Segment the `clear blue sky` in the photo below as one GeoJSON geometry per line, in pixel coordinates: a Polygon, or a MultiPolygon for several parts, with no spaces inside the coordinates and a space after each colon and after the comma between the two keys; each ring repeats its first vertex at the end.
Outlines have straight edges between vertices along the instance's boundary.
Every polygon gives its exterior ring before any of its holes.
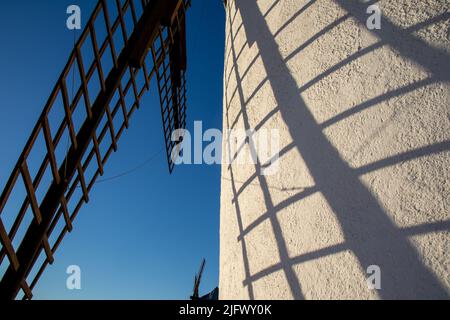
{"type": "MultiPolygon", "coordinates": [[[[34,291],[35,299],[186,299],[191,294],[194,276],[203,257],[208,260],[201,288],[202,294],[218,286],[220,170],[220,166],[193,165],[177,166],[172,176],[168,173],[165,155],[161,152],[152,162],[138,171],[116,180],[99,184],[94,187],[88,204],[83,207],[74,223],[74,230],[66,236],[55,256],[55,263],[48,267],[34,291]],[[66,290],[66,268],[73,264],[81,266],[82,275],[82,290],[66,290]]],[[[74,3],[82,8],[82,19],[84,24],[97,1],[54,0],[42,1],[22,0],[2,3],[0,13],[0,38],[2,42],[0,53],[0,187],[3,188],[49,95],[65,64],[73,44],[73,33],[66,28],[66,7],[74,3]]],[[[222,0],[194,0],[188,15],[188,129],[192,129],[194,120],[202,120],[204,129],[221,127],[224,26],[225,21],[222,0]]],[[[142,102],[142,107],[133,116],[130,127],[121,138],[118,152],[113,154],[106,166],[104,178],[119,174],[142,163],[163,146],[162,126],[157,95],[149,92],[142,102]]],[[[2,219],[8,220],[8,214],[2,214],[2,219]]],[[[153,83],[152,90],[157,90],[153,83]]]]}

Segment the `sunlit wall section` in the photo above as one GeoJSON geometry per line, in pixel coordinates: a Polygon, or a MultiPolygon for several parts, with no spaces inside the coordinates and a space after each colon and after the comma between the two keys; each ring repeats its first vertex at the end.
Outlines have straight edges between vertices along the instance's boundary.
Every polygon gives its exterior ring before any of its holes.
{"type": "Polygon", "coordinates": [[[449,15],[446,0],[415,1],[281,0],[234,0],[227,3],[223,117],[223,128],[231,130],[224,134],[221,190],[220,235],[220,299],[352,299],[449,298],[450,288],[450,67],[449,15]]]}

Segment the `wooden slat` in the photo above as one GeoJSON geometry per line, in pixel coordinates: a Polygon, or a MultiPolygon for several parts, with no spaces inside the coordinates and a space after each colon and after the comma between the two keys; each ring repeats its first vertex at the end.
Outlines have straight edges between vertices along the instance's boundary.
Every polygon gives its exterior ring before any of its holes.
{"type": "Polygon", "coordinates": [[[123,94],[122,86],[123,85],[119,84],[118,89],[120,102],[122,109],[124,118],[124,122],[127,129],[129,126],[129,122],[127,113],[126,109],[124,93],[123,94]]]}
{"type": "Polygon", "coordinates": [[[68,231],[71,232],[73,228],[68,209],[66,197],[65,199],[64,195],[61,199],[61,210],[62,210],[66,225],[68,231]]]}
{"type": "Polygon", "coordinates": [[[101,87],[104,92],[106,87],[105,84],[105,79],[102,67],[100,54],[99,51],[98,44],[97,42],[95,29],[92,23],[91,23],[89,27],[91,31],[91,38],[94,51],[95,61],[97,68],[101,84],[101,87]]]}
{"type": "Polygon", "coordinates": [[[110,130],[111,140],[112,138],[112,143],[115,153],[117,150],[117,138],[116,140],[114,125],[113,120],[109,106],[108,104],[106,107],[106,112],[108,121],[108,125],[110,130]]]}
{"type": "MultiPolygon", "coordinates": [[[[98,46],[96,38],[95,28],[91,25],[90,25],[92,37],[92,42],[94,50],[95,58],[96,63],[101,83],[102,87],[102,90],[105,90],[104,74],[103,73],[101,62],[101,58],[98,50],[98,46]]],[[[117,142],[115,137],[114,128],[113,122],[110,110],[109,105],[106,105],[106,112],[109,124],[110,132],[113,145],[115,151],[117,151],[117,142]]],[[[103,167],[101,164],[101,160],[99,164],[100,174],[103,175],[103,167]]],[[[97,160],[99,160],[99,154],[98,152],[97,160]]]]}
{"type": "Polygon", "coordinates": [[[47,261],[51,264],[53,264],[54,260],[53,253],[50,247],[47,237],[44,237],[44,240],[42,242],[43,247],[47,257],[47,261]]]}
{"type": "Polygon", "coordinates": [[[82,167],[81,164],[78,164],[78,170],[79,178],[82,189],[84,195],[84,199],[87,204],[89,201],[89,197],[88,193],[84,176],[84,172],[82,167]]]}
{"type": "Polygon", "coordinates": [[[84,99],[85,101],[85,106],[88,118],[92,120],[92,114],[90,98],[89,98],[87,82],[85,72],[83,59],[79,47],[77,47],[75,56],[77,63],[81,79],[82,86],[84,99]]]}
{"type": "Polygon", "coordinates": [[[37,273],[31,283],[30,288],[32,290],[33,290],[46,268],[48,264],[48,262],[49,261],[45,260],[39,269],[37,273]]]}
{"type": "Polygon", "coordinates": [[[9,178],[7,182],[6,186],[2,193],[0,197],[0,213],[2,212],[11,193],[19,175],[19,170],[17,166],[16,166],[13,172],[9,178]]]}
{"type": "Polygon", "coordinates": [[[53,143],[53,139],[52,139],[49,125],[47,117],[44,117],[43,124],[43,130],[49,158],[53,176],[53,177],[58,185],[60,182],[60,176],[58,171],[57,162],[55,157],[55,153],[53,143]]]}
{"type": "Polygon", "coordinates": [[[67,88],[64,80],[62,81],[61,82],[61,90],[63,99],[63,103],[65,111],[66,117],[66,121],[68,125],[70,138],[73,146],[76,151],[77,147],[77,140],[76,136],[72,119],[72,115],[67,91],[67,88]]]}
{"type": "Polygon", "coordinates": [[[94,131],[92,140],[93,140],[94,149],[96,156],[98,167],[100,171],[100,173],[103,177],[104,172],[103,168],[102,159],[100,153],[99,144],[94,131]]]}
{"type": "Polygon", "coordinates": [[[1,219],[0,220],[0,237],[1,243],[6,252],[7,257],[8,256],[10,263],[16,271],[19,267],[19,262],[18,260],[15,252],[10,239],[8,236],[7,232],[1,219]]]}
{"type": "MultiPolygon", "coordinates": [[[[78,65],[81,78],[82,85],[85,101],[85,105],[89,120],[92,119],[92,112],[90,98],[89,98],[87,82],[84,70],[84,66],[82,57],[80,51],[79,46],[76,49],[76,58],[78,65]]],[[[103,176],[103,167],[100,153],[99,149],[99,145],[95,131],[92,135],[92,140],[94,145],[94,149],[96,154],[97,162],[101,173],[103,176]]],[[[91,38],[94,35],[90,34],[91,38]]],[[[99,67],[97,64],[97,70],[99,67]]]]}
{"type": "Polygon", "coordinates": [[[124,20],[122,7],[120,2],[121,2],[120,0],[116,0],[116,2],[118,13],[118,19],[119,19],[122,31],[122,34],[125,46],[126,46],[128,42],[126,29],[126,25],[124,20]]]}
{"type": "Polygon", "coordinates": [[[31,205],[32,211],[37,222],[38,225],[42,222],[42,218],[38,203],[36,197],[34,186],[33,186],[31,178],[27,164],[24,162],[21,167],[21,172],[22,176],[26,189],[29,200],[31,205]]]}
{"type": "Polygon", "coordinates": [[[136,72],[134,72],[132,67],[129,68],[130,74],[130,80],[132,84],[133,88],[133,92],[135,97],[135,100],[137,104],[137,108],[139,108],[140,107],[138,91],[137,86],[135,79],[136,74],[138,71],[138,69],[136,69],[136,72]]]}
{"type": "Polygon", "coordinates": [[[33,296],[32,292],[26,281],[27,280],[23,280],[21,284],[21,287],[23,291],[25,294],[24,298],[31,300],[33,296]]]}
{"type": "Polygon", "coordinates": [[[106,26],[110,47],[111,53],[113,58],[114,66],[116,69],[118,67],[117,58],[115,51],[115,48],[113,38],[113,34],[111,30],[111,25],[109,17],[109,15],[107,7],[106,0],[101,0],[104,13],[106,26]]]}
{"type": "Polygon", "coordinates": [[[146,87],[146,88],[148,91],[150,87],[148,71],[145,61],[144,62],[143,67],[145,81],[146,87]]]}
{"type": "MultiPolygon", "coordinates": [[[[37,224],[41,224],[42,220],[42,216],[36,197],[35,190],[31,178],[28,167],[26,162],[24,162],[21,168],[21,172],[25,185],[32,210],[33,213],[36,220],[37,224]]],[[[45,235],[42,240],[42,243],[46,252],[47,258],[50,263],[52,263],[54,259],[48,243],[48,239],[45,235]]]]}
{"type": "Polygon", "coordinates": [[[134,1],[132,0],[130,1],[130,5],[132,16],[134,26],[136,26],[137,22],[138,22],[136,14],[136,10],[135,8],[134,1]]]}
{"type": "Polygon", "coordinates": [[[175,18],[176,18],[181,7],[183,2],[182,0],[166,0],[166,5],[170,8],[164,12],[167,13],[163,15],[162,20],[163,25],[170,27],[174,22],[175,18]]]}
{"type": "MultiPolygon", "coordinates": [[[[16,234],[24,217],[25,217],[26,211],[28,209],[29,201],[28,197],[25,197],[25,198],[19,211],[18,215],[17,215],[11,228],[8,235],[10,240],[13,241],[16,234]]],[[[6,251],[4,247],[2,247],[0,251],[0,263],[4,258],[6,251]]]]}

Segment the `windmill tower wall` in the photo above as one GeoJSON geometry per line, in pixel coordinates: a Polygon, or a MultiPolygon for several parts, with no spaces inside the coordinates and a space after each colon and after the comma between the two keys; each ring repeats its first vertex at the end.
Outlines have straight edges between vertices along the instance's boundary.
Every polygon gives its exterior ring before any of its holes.
{"type": "MultiPolygon", "coordinates": [[[[450,114],[449,23],[446,0],[414,1],[377,1],[383,16],[380,29],[369,30],[366,24],[369,4],[362,1],[332,0],[307,1],[303,0],[234,0],[227,3],[223,129],[248,130],[279,129],[279,152],[278,169],[270,175],[261,175],[264,162],[227,164],[231,146],[237,139],[224,134],[220,223],[220,299],[332,299],[448,298],[450,291],[450,114]],[[381,286],[380,290],[369,288],[367,279],[372,286],[381,286]]],[[[240,152],[250,151],[254,147],[251,136],[240,152]]]]}

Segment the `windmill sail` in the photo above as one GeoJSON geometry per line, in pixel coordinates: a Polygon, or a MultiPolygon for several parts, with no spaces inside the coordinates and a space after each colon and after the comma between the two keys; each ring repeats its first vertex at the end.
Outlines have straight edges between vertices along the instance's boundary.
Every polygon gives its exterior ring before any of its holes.
{"type": "Polygon", "coordinates": [[[174,165],[170,154],[176,143],[170,140],[173,131],[186,126],[186,52],[185,13],[191,1],[181,0],[107,0],[99,0],[69,58],[0,197],[0,270],[6,270],[0,281],[0,299],[15,299],[21,290],[24,299],[32,299],[32,291],[48,264],[53,264],[53,256],[65,235],[72,230],[74,220],[83,204],[89,202],[89,194],[99,176],[103,174],[105,164],[113,151],[117,150],[119,139],[129,124],[129,119],[140,105],[141,98],[150,88],[150,82],[154,75],[157,79],[169,171],[172,172],[174,165]],[[8,211],[8,216],[16,216],[8,229],[2,220],[11,203],[10,196],[20,186],[27,191],[15,212],[8,211]],[[29,156],[36,152],[45,154],[37,172],[29,169],[29,156]],[[69,86],[73,75],[78,84],[71,96],[69,86]],[[33,215],[31,223],[27,223],[24,217],[30,208],[33,215]],[[69,137],[70,144],[62,156],[60,150],[66,148],[65,135],[69,137]],[[64,115],[60,121],[54,121],[53,113],[64,115]],[[61,220],[65,225],[57,234],[56,227],[61,220]],[[43,146],[35,142],[39,140],[46,141],[44,150],[37,150],[43,146]],[[81,111],[84,115],[81,120],[73,116],[81,111]],[[75,192],[81,187],[81,196],[75,192]],[[22,236],[17,231],[25,229],[22,236]],[[20,243],[17,249],[12,243],[20,243]],[[97,28],[102,25],[103,33],[97,28]],[[37,197],[38,192],[44,196],[37,197]],[[52,177],[45,181],[46,176],[52,177]]]}

